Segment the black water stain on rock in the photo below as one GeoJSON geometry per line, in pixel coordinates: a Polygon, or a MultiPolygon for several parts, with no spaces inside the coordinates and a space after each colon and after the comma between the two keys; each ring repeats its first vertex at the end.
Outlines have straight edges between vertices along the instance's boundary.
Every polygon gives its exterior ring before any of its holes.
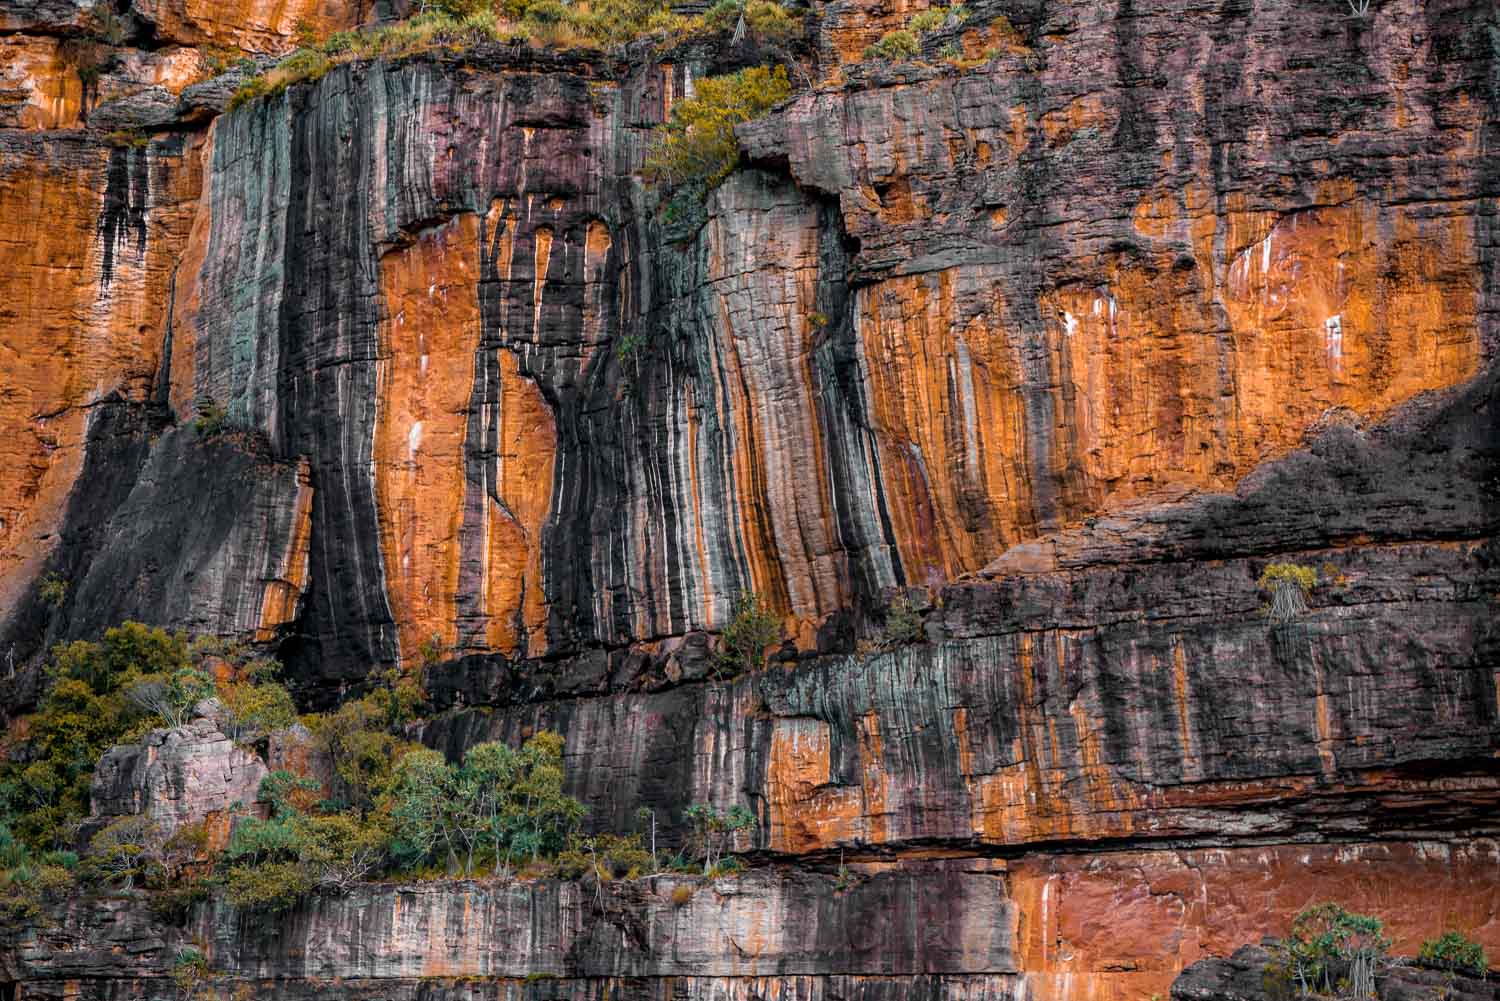
{"type": "Polygon", "coordinates": [[[103,243],[103,259],[101,267],[101,281],[106,288],[113,280],[117,248],[134,236],[138,258],[144,255],[147,238],[147,206],[149,198],[149,167],[147,149],[131,147],[116,147],[111,150],[106,176],[106,188],[99,223],[99,230],[103,243]]]}

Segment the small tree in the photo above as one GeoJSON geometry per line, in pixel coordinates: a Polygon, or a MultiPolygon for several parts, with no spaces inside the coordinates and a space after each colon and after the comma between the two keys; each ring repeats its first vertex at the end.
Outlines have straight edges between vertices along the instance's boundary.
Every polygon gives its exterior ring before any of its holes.
{"type": "Polygon", "coordinates": [[[754,816],[743,806],[736,804],[725,813],[720,813],[708,804],[695,804],[684,811],[684,820],[692,826],[691,849],[704,860],[704,875],[712,875],[722,862],[726,849],[731,843],[736,832],[749,828],[754,824],[754,816]]]}
{"type": "Polygon", "coordinates": [[[1364,998],[1373,994],[1376,968],[1388,951],[1391,942],[1383,934],[1383,923],[1375,917],[1350,912],[1331,901],[1305,909],[1294,918],[1289,935],[1276,949],[1276,961],[1268,973],[1296,988],[1302,996],[1335,990],[1341,980],[1346,980],[1355,997],[1364,998]]]}
{"type": "Polygon", "coordinates": [[[192,712],[198,702],[215,694],[214,680],[205,672],[195,668],[183,668],[166,675],[148,675],[133,683],[126,692],[130,701],[142,709],[155,714],[170,728],[180,727],[192,718],[192,712]]]}
{"type": "Polygon", "coordinates": [[[296,707],[290,695],[284,687],[273,681],[258,682],[246,680],[230,682],[220,687],[218,695],[223,711],[221,725],[225,735],[240,743],[252,742],[274,731],[288,727],[296,722],[296,707]]]}
{"type": "Polygon", "coordinates": [[[733,618],[722,634],[722,649],[719,657],[721,664],[732,671],[754,671],[764,666],[766,648],[782,638],[780,622],[769,610],[759,596],[753,593],[746,593],[735,602],[733,618]]]}
{"type": "Polygon", "coordinates": [[[880,642],[881,648],[890,649],[916,642],[922,637],[923,623],[921,615],[904,595],[893,600],[886,611],[884,627],[880,642]]]}
{"type": "Polygon", "coordinates": [[[1290,563],[1272,563],[1265,568],[1257,583],[1258,587],[1269,592],[1273,601],[1268,614],[1273,621],[1282,624],[1291,622],[1307,610],[1305,597],[1317,583],[1317,573],[1313,568],[1290,563]]]}
{"type": "Polygon", "coordinates": [[[707,191],[721,182],[734,168],[740,156],[734,126],[760,117],[792,93],[785,66],[761,67],[742,70],[725,76],[704,78],[695,82],[695,97],[674,104],[671,119],[660,128],[660,140],[646,162],[646,175],[670,188],[692,183],[707,191]]]}

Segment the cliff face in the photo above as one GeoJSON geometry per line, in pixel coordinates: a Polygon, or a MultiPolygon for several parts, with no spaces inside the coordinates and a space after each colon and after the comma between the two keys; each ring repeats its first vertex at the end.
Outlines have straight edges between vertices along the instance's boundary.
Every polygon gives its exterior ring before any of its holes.
{"type": "Polygon", "coordinates": [[[609,58],[499,44],[351,66],[228,113],[214,59],[282,50],[299,28],[324,32],[402,13],[401,5],[127,3],[119,44],[99,42],[84,3],[0,1],[0,460],[0,645],[8,710],[26,707],[41,650],[131,618],[269,645],[305,703],[324,706],[377,669],[444,651],[426,686],[440,711],[420,737],[448,751],[549,726],[565,733],[570,781],[598,829],[625,829],[638,805],[656,808],[671,844],[686,805],[748,803],[758,819],[739,847],[768,866],[674,904],[672,879],[607,888],[489,885],[373,888],[293,914],[276,935],[210,905],[173,930],[126,901],[80,905],[0,958],[29,996],[149,997],[183,942],[202,940],[225,983],[274,983],[288,997],[694,996],[1119,998],[1163,993],[1182,966],[1281,928],[1305,904],[1328,897],[1390,918],[1402,949],[1451,925],[1500,950],[1495,832],[1500,738],[1500,519],[1499,22],[1485,4],[1391,0],[1363,20],[1280,0],[1199,5],[976,3],[969,22],[923,39],[928,63],[858,63],[859,49],[912,12],[844,0],[816,5],[816,83],[739,134],[746,162],[687,219],[669,220],[638,175],[654,128],[704,73],[732,66],[733,53],[636,47],[609,58]],[[711,681],[709,641],[747,590],[767,598],[793,639],[768,671],[711,681]],[[1318,568],[1306,615],[1274,625],[1255,580],[1272,560],[1318,568]],[[920,643],[871,652],[892,594],[922,613],[920,643]],[[948,44],[975,61],[961,69],[937,57],[948,44]]]}

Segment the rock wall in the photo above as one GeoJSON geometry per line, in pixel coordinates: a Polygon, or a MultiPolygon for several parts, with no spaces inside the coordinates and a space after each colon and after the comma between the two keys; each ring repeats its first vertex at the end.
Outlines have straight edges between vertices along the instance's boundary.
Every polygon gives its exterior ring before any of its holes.
{"type": "MultiPolygon", "coordinates": [[[[224,57],[282,52],[296,36],[401,15],[403,4],[125,2],[120,42],[100,42],[81,2],[0,3],[0,460],[0,651],[6,714],[28,707],[44,649],[130,618],[264,644],[305,706],[328,706],[382,667],[423,663],[436,715],[412,735],[449,753],[552,726],[565,734],[569,782],[596,830],[627,830],[645,804],[675,851],[688,804],[748,805],[757,821],[737,845],[757,866],[741,880],[373,885],[266,922],[210,902],[172,928],[136,899],[78,901],[2,942],[0,997],[156,997],[183,946],[205,948],[219,988],[306,999],[565,997],[1119,999],[1165,994],[1182,968],[1282,929],[1302,906],[1328,898],[1385,915],[1402,950],[1450,926],[1500,952],[1496,847],[1500,733],[1500,405],[1497,394],[1500,23],[1486,4],[1391,0],[1362,20],[1284,0],[1092,5],[995,0],[924,38],[922,62],[859,62],[859,49],[912,11],[848,0],[816,4],[811,86],[739,134],[745,162],[704,204],[664,208],[639,173],[654,129],[700,77],[744,57],[706,43],[594,55],[499,43],[350,66],[229,112],[224,57]],[[766,670],[720,679],[710,640],[748,590],[767,598],[790,637],[766,670]],[[1271,561],[1316,568],[1306,614],[1273,624],[1255,581],[1271,561]],[[922,618],[913,643],[881,633],[897,596],[922,618]]],[[[153,775],[146,755],[110,757],[98,798],[126,811],[153,775]]],[[[1237,990],[1245,962],[1185,977],[1176,992],[1237,990]]],[[[232,794],[196,781],[169,798],[194,814],[232,794]]]]}

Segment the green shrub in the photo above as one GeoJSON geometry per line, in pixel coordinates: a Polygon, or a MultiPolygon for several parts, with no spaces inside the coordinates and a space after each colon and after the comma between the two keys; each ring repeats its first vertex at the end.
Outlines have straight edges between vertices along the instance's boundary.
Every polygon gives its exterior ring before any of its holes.
{"type": "Polygon", "coordinates": [[[256,681],[247,679],[228,682],[218,687],[218,697],[222,707],[221,728],[230,739],[240,743],[249,743],[267,736],[273,731],[291,726],[297,719],[296,708],[291,696],[283,686],[273,681],[256,681]]]}
{"type": "Polygon", "coordinates": [[[880,645],[887,649],[918,642],[923,636],[923,621],[921,615],[904,595],[894,600],[887,609],[880,645]]]}
{"type": "Polygon", "coordinates": [[[1356,997],[1367,997],[1373,992],[1375,975],[1391,944],[1383,934],[1383,923],[1376,917],[1349,912],[1338,904],[1329,902],[1309,907],[1297,915],[1286,939],[1273,950],[1273,962],[1265,969],[1266,986],[1294,990],[1304,996],[1313,992],[1330,992],[1338,989],[1341,981],[1346,982],[1356,997]]]}
{"type": "Polygon", "coordinates": [[[943,8],[930,8],[914,16],[908,23],[908,27],[913,31],[919,33],[925,33],[936,29],[942,26],[946,19],[947,11],[943,8]]]}
{"type": "Polygon", "coordinates": [[[561,878],[591,877],[601,883],[620,878],[635,878],[646,872],[653,871],[653,862],[650,852],[644,847],[638,834],[618,835],[604,833],[586,836],[575,833],[569,837],[567,847],[558,855],[557,872],[561,878]]]}
{"type": "Polygon", "coordinates": [[[61,607],[65,602],[68,590],[68,581],[55,573],[48,573],[42,580],[39,586],[39,595],[44,603],[53,608],[61,607]]]}
{"type": "Polygon", "coordinates": [[[1484,977],[1488,969],[1488,958],[1481,944],[1456,931],[1447,931],[1440,937],[1424,941],[1420,946],[1418,960],[1421,964],[1434,968],[1476,977],[1484,977]]]}
{"type": "Polygon", "coordinates": [[[214,679],[203,670],[193,667],[183,667],[168,673],[142,675],[127,688],[127,696],[132,703],[170,728],[180,727],[192,718],[195,706],[201,701],[216,695],[214,679]]]}
{"type": "Polygon", "coordinates": [[[519,858],[537,859],[561,851],[586,811],[580,802],[563,792],[562,737],[544,730],[528,740],[518,752],[496,741],[471,747],[460,766],[450,766],[439,752],[422,750],[410,753],[398,764],[391,794],[391,813],[394,825],[393,853],[399,862],[410,869],[433,864],[470,875],[479,863],[507,869],[519,858]]]}
{"type": "Polygon", "coordinates": [[[764,43],[775,44],[785,44],[801,36],[804,30],[802,18],[789,12],[782,4],[773,0],[750,0],[744,8],[747,31],[751,37],[764,43]]]}
{"type": "Polygon", "coordinates": [[[760,117],[792,93],[785,66],[759,67],[747,69],[725,76],[705,78],[696,82],[694,98],[674,104],[671,119],[660,128],[658,143],[646,161],[646,176],[672,189],[690,183],[701,184],[705,191],[719,184],[734,168],[740,156],[734,126],[760,117]]]}
{"type": "Polygon", "coordinates": [[[866,59],[879,59],[889,61],[904,61],[916,58],[920,52],[920,44],[916,33],[908,29],[898,29],[886,33],[876,42],[866,48],[864,55],[866,59]]]}
{"type": "Polygon", "coordinates": [[[750,593],[743,595],[736,601],[733,618],[721,636],[722,647],[719,656],[720,665],[727,670],[740,672],[757,670],[764,666],[766,648],[782,638],[781,621],[769,610],[758,595],[750,593]]]}
{"type": "MultiPolygon", "coordinates": [[[[199,437],[206,438],[215,437],[228,429],[228,416],[226,408],[211,399],[204,398],[198,401],[196,407],[196,416],[192,425],[195,432],[199,437]]],[[[256,78],[240,88],[243,90],[262,78],[256,78]]],[[[236,98],[240,95],[237,91],[236,98]]]]}
{"type": "Polygon", "coordinates": [[[69,830],[88,813],[90,779],[98,756],[136,730],[150,725],[150,716],[128,697],[128,689],[143,677],[166,675],[191,667],[186,636],[149,628],[136,622],[108,630],[100,644],[80,641],[54,647],[47,671],[48,687],[28,725],[26,757],[0,759],[0,821],[33,851],[64,847],[69,830]]]}
{"type": "Polygon", "coordinates": [[[271,807],[268,819],[246,817],[237,824],[221,862],[227,899],[238,906],[272,912],[288,909],[316,889],[343,892],[383,867],[391,839],[391,828],[382,814],[362,818],[350,813],[317,813],[311,801],[318,788],[314,781],[279,770],[263,780],[259,797],[271,807]]]}

